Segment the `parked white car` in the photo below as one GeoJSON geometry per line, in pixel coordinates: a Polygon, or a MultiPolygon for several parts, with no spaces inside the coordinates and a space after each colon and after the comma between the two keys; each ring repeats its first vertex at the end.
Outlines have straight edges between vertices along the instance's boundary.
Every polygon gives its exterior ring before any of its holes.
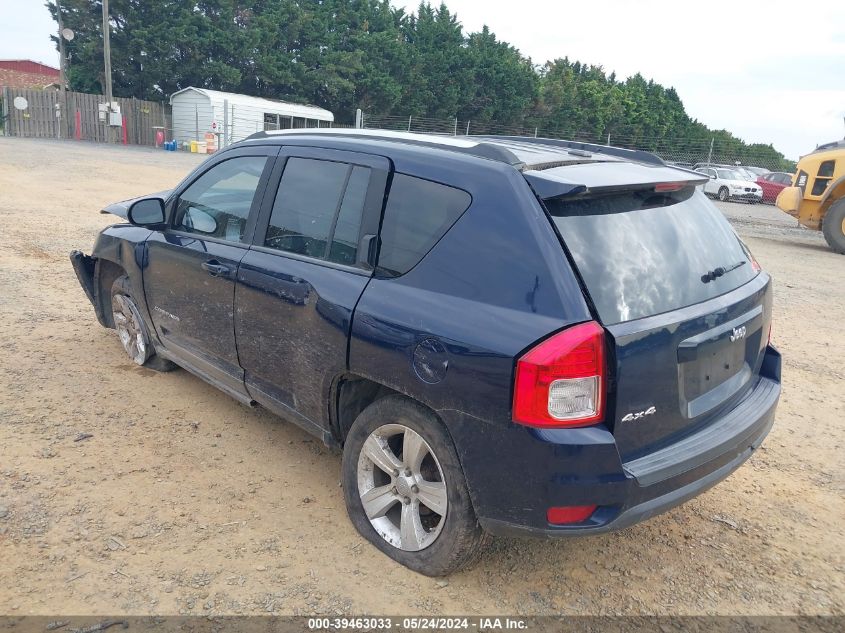
{"type": "Polygon", "coordinates": [[[721,201],[738,200],[744,200],[750,203],[755,204],[762,201],[762,190],[760,186],[744,177],[734,169],[715,167],[703,167],[696,170],[700,173],[710,176],[710,180],[703,185],[703,190],[706,195],[716,197],[721,201]]]}

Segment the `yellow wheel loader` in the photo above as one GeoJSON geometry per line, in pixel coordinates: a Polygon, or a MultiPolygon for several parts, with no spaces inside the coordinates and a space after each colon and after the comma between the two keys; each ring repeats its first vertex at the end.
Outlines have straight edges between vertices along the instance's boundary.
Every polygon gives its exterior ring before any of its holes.
{"type": "Polygon", "coordinates": [[[793,178],[793,186],[783,189],[776,199],[777,207],[797,219],[800,224],[812,229],[821,230],[830,248],[841,254],[845,254],[845,140],[820,145],[811,153],[801,158],[797,165],[796,173],[793,178]]]}

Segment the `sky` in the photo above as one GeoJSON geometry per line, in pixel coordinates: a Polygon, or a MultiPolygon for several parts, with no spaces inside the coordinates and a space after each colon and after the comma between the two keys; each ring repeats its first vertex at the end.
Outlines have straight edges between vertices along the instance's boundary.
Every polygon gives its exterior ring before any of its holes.
{"type": "MultiPolygon", "coordinates": [[[[845,3],[841,0],[814,0],[805,4],[778,0],[713,0],[693,3],[673,0],[525,0],[519,3],[496,0],[449,0],[447,4],[468,32],[478,31],[485,23],[502,40],[509,42],[538,64],[561,56],[600,66],[621,79],[639,72],[646,78],[677,90],[689,115],[713,129],[727,129],[747,142],[771,143],[789,158],[796,159],[819,144],[845,137],[845,3]]],[[[27,58],[57,66],[58,56],[48,37],[56,29],[42,0],[0,0],[0,58],[27,58]]],[[[394,5],[414,11],[420,2],[393,0],[394,5]]]]}

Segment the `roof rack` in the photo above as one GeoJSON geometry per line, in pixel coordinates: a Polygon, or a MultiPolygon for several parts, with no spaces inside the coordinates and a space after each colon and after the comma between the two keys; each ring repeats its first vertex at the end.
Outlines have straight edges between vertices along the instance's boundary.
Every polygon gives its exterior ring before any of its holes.
{"type": "Polygon", "coordinates": [[[389,141],[400,141],[405,144],[436,148],[467,154],[506,163],[522,169],[524,162],[515,153],[504,147],[493,142],[484,142],[471,137],[459,137],[412,133],[386,130],[331,128],[302,128],[304,129],[259,131],[249,136],[244,140],[275,138],[286,136],[305,135],[332,135],[340,137],[353,137],[370,138],[389,141]]]}
{"type": "Polygon", "coordinates": [[[565,140],[536,137],[504,136],[482,136],[470,136],[466,138],[488,139],[558,147],[573,151],[569,152],[577,157],[579,152],[587,152],[593,154],[600,154],[648,164],[663,166],[665,162],[655,154],[641,150],[633,150],[604,145],[565,140]]]}
{"type": "Polygon", "coordinates": [[[507,163],[521,170],[540,170],[562,165],[599,161],[604,157],[608,157],[664,167],[664,161],[652,153],[638,150],[632,150],[594,144],[563,140],[531,137],[478,135],[464,136],[421,134],[389,130],[330,128],[303,128],[305,129],[260,131],[250,136],[246,140],[274,138],[292,135],[332,135],[340,137],[359,137],[390,141],[399,141],[406,144],[438,148],[507,163]]]}

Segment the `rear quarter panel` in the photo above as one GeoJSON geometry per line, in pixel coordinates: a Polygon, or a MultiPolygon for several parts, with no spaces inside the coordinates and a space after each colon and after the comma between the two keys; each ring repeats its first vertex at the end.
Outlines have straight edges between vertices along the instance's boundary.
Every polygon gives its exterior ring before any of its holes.
{"type": "Polygon", "coordinates": [[[472,196],[471,206],[413,270],[398,278],[372,278],[354,313],[350,342],[350,370],[414,398],[440,413],[447,425],[459,412],[477,420],[478,425],[509,425],[515,359],[534,342],[568,325],[591,319],[581,290],[549,221],[523,177],[510,166],[479,159],[459,157],[435,162],[395,161],[395,170],[467,190],[472,196]]]}

